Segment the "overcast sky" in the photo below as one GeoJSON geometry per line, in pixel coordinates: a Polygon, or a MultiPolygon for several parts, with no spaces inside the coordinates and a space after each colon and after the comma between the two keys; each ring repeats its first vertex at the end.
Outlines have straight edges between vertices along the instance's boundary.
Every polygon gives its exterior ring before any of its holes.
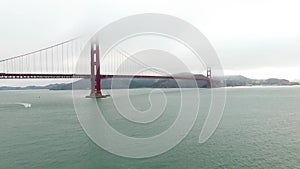
{"type": "Polygon", "coordinates": [[[120,18],[134,14],[145,13],[160,13],[172,15],[185,20],[195,26],[207,37],[214,47],[219,57],[224,68],[225,74],[241,74],[253,78],[267,78],[271,77],[286,78],[291,80],[300,79],[300,24],[299,20],[300,12],[300,1],[284,0],[208,0],[203,1],[177,0],[168,1],[160,0],[143,1],[139,0],[125,0],[121,1],[113,0],[72,0],[68,1],[58,0],[45,0],[41,1],[37,0],[0,0],[0,60],[44,47],[84,34],[90,34],[94,33],[104,26],[120,18]]]}

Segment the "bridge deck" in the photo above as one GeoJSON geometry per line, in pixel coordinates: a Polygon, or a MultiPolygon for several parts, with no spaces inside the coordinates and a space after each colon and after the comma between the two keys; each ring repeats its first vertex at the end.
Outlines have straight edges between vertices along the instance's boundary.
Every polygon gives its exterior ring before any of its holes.
{"type": "MultiPolygon", "coordinates": [[[[28,74],[8,73],[0,73],[0,79],[49,79],[66,78],[64,79],[71,78],[89,78],[92,76],[88,74],[28,74]]],[[[114,78],[139,78],[158,79],[173,79],[192,80],[204,80],[206,81],[210,79],[206,77],[192,76],[166,76],[138,75],[100,75],[101,77],[101,79],[114,78]]]]}

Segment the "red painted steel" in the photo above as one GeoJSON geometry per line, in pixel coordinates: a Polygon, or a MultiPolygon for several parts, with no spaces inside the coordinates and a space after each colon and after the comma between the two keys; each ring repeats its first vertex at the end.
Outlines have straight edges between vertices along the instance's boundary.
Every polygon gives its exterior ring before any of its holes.
{"type": "Polygon", "coordinates": [[[91,73],[90,77],[91,81],[91,91],[90,96],[93,97],[102,97],[101,88],[101,83],[100,66],[100,54],[99,43],[96,41],[92,41],[91,46],[91,73]]]}
{"type": "Polygon", "coordinates": [[[207,88],[212,88],[211,75],[211,69],[209,66],[207,69],[207,80],[208,78],[207,84],[207,88]]]}

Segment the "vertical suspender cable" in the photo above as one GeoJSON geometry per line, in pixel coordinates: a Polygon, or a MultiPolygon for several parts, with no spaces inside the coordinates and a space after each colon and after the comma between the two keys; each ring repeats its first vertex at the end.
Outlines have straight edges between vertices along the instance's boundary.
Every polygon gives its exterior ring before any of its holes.
{"type": "Polygon", "coordinates": [[[29,59],[28,61],[29,58],[27,54],[26,57],[26,62],[27,70],[27,74],[29,71],[29,59]]]}
{"type": "Polygon", "coordinates": [[[21,60],[22,59],[18,58],[19,63],[18,64],[18,70],[20,74],[21,72],[21,60]]]}
{"type": "Polygon", "coordinates": [[[73,71],[71,71],[73,74],[75,66],[74,65],[74,41],[72,41],[71,44],[71,62],[72,62],[71,66],[72,64],[71,69],[73,71]]]}
{"type": "Polygon", "coordinates": [[[53,58],[54,60],[53,55],[53,46],[51,49],[52,56],[51,57],[52,62],[51,71],[53,74],[54,72],[54,63],[53,58]]]}
{"type": "Polygon", "coordinates": [[[46,69],[46,73],[48,73],[48,61],[47,52],[47,48],[45,51],[45,63],[46,69]]]}
{"type": "Polygon", "coordinates": [[[66,64],[67,65],[66,70],[67,74],[69,71],[69,57],[68,52],[69,54],[69,46],[67,42],[66,45],[66,49],[67,47],[66,55],[67,59],[66,64]]]}
{"type": "Polygon", "coordinates": [[[109,63],[110,70],[109,70],[108,74],[113,74],[111,73],[112,71],[112,64],[111,60],[113,52],[113,51],[112,49],[110,53],[112,54],[110,54],[108,59],[109,63]]]}
{"type": "Polygon", "coordinates": [[[56,49],[57,53],[56,51],[57,55],[57,61],[56,59],[57,64],[56,69],[57,67],[57,73],[59,73],[59,47],[58,45],[56,49]]]}
{"type": "Polygon", "coordinates": [[[39,57],[40,67],[39,65],[40,69],[40,73],[42,73],[42,60],[41,59],[42,51],[39,52],[39,57]]]}
{"type": "Polygon", "coordinates": [[[12,68],[11,72],[13,73],[14,71],[14,60],[13,59],[11,60],[12,68]]]}
{"type": "Polygon", "coordinates": [[[63,44],[62,45],[62,71],[64,74],[64,59],[63,54],[64,56],[63,44]]]}
{"type": "Polygon", "coordinates": [[[27,65],[26,69],[27,67],[27,73],[30,73],[29,69],[30,71],[30,54],[28,54],[25,56],[27,60],[26,64],[27,62],[26,67],[27,65]]]}
{"type": "Polygon", "coordinates": [[[33,56],[33,71],[35,74],[36,64],[36,60],[35,62],[36,58],[35,60],[36,56],[36,53],[34,53],[33,56]]]}

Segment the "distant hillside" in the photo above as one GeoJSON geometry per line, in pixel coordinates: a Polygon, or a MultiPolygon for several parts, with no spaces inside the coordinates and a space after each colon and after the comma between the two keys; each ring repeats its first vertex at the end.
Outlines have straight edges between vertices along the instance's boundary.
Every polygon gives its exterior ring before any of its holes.
{"type": "MultiPolygon", "coordinates": [[[[197,82],[196,86],[193,82],[194,81],[184,80],[164,79],[146,79],[142,78],[136,79],[129,79],[126,78],[122,79],[105,79],[101,81],[101,88],[104,89],[108,89],[112,88],[116,89],[137,88],[176,88],[180,87],[178,85],[183,88],[193,88],[197,87],[202,88],[207,88],[207,83],[204,81],[197,81],[197,82]]],[[[74,83],[74,89],[87,89],[90,87],[90,83],[89,79],[83,79],[74,83]]],[[[68,86],[64,86],[67,87],[64,89],[72,89],[68,86]]],[[[54,90],[57,88],[53,89],[54,90]]]]}
{"type": "MultiPolygon", "coordinates": [[[[197,81],[197,82],[196,86],[193,82],[194,81],[185,80],[163,79],[156,79],[138,78],[134,79],[126,78],[118,79],[120,78],[116,79],[105,79],[101,80],[101,88],[104,89],[108,89],[112,88],[117,89],[138,88],[179,88],[178,84],[183,88],[193,88],[197,87],[202,88],[206,88],[208,84],[204,81],[197,81]]],[[[88,79],[81,79],[81,80],[74,82],[73,85],[74,89],[90,89],[90,80],[88,79]]],[[[50,88],[50,90],[71,90],[72,88],[72,84],[70,83],[68,84],[56,85],[50,88]]],[[[195,77],[199,78],[205,76],[201,75],[195,75],[188,73],[179,73],[181,74],[176,74],[173,76],[195,77]]]]}
{"type": "Polygon", "coordinates": [[[252,79],[239,75],[235,75],[237,76],[227,76],[220,78],[215,78],[215,80],[222,81],[226,82],[226,86],[261,86],[259,85],[266,86],[286,86],[295,85],[299,85],[299,82],[290,82],[289,80],[283,79],[269,78],[271,79],[252,79]]]}

